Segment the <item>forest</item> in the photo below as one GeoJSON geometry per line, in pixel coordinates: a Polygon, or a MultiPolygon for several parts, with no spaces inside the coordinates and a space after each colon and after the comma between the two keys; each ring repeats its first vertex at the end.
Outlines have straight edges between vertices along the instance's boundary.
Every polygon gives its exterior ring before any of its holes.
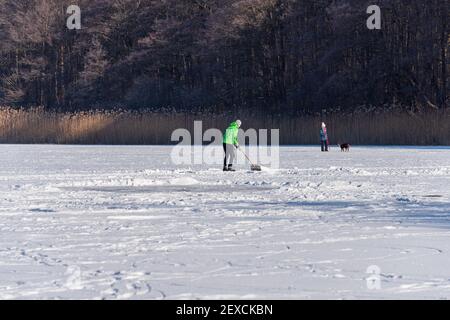
{"type": "Polygon", "coordinates": [[[217,113],[244,111],[266,114],[284,114],[307,115],[336,111],[351,112],[365,108],[394,108],[414,113],[448,108],[449,94],[449,30],[448,26],[449,2],[442,0],[189,0],[0,0],[0,105],[27,108],[42,106],[48,110],[70,111],[98,109],[155,110],[169,110],[217,113]],[[73,3],[81,7],[82,27],[79,31],[66,28],[67,7],[73,3]],[[382,12],[382,30],[369,30],[366,25],[368,5],[377,4],[382,12]]]}

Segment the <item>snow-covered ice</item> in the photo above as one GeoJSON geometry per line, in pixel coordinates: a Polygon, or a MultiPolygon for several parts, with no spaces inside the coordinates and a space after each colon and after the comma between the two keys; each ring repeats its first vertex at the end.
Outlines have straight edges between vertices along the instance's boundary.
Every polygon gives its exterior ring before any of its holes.
{"type": "Polygon", "coordinates": [[[219,299],[223,298],[324,299],[407,299],[411,298],[450,299],[450,148],[419,148],[365,147],[353,148],[350,153],[341,153],[335,148],[330,153],[320,153],[317,147],[281,147],[281,169],[253,173],[245,167],[234,173],[225,173],[213,166],[174,166],[170,160],[170,147],[133,146],[34,146],[0,145],[0,299],[64,299],[68,298],[111,299],[219,299]],[[367,271],[379,268],[379,277],[371,278],[367,271]],[[381,287],[374,290],[378,278],[381,287]]]}

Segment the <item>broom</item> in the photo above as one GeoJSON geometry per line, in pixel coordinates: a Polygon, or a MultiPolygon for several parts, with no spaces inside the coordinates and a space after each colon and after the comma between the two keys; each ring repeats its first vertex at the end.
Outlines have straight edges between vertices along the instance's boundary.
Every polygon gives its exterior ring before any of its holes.
{"type": "Polygon", "coordinates": [[[251,166],[251,171],[262,171],[262,167],[259,165],[255,165],[250,159],[244,151],[240,148],[237,149],[240,150],[244,155],[249,162],[250,162],[251,166]]]}

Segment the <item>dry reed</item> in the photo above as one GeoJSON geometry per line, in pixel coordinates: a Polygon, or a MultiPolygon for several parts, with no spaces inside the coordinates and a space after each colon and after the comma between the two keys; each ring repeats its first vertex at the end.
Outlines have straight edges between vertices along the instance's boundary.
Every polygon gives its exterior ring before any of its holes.
{"type": "MultiPolygon", "coordinates": [[[[177,128],[186,128],[192,132],[194,120],[203,120],[203,129],[214,128],[224,129],[229,122],[236,119],[229,115],[208,115],[181,113],[167,113],[147,111],[136,112],[128,111],[82,111],[73,113],[49,111],[42,108],[18,109],[7,107],[0,107],[0,143],[37,144],[170,144],[171,133],[177,128]]],[[[323,116],[276,116],[240,115],[245,128],[266,129],[280,129],[280,144],[316,144],[321,121],[327,122],[331,143],[346,142],[357,145],[450,145],[450,109],[417,114],[395,111],[344,114],[334,113],[323,116]]]]}

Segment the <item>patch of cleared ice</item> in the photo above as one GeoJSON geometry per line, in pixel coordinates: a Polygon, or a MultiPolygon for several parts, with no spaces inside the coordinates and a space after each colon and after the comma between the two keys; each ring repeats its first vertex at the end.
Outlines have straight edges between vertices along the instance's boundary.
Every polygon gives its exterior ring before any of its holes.
{"type": "Polygon", "coordinates": [[[195,185],[199,184],[201,183],[197,180],[193,178],[189,177],[180,177],[182,178],[177,178],[169,180],[169,184],[174,185],[184,186],[195,185]]]}

